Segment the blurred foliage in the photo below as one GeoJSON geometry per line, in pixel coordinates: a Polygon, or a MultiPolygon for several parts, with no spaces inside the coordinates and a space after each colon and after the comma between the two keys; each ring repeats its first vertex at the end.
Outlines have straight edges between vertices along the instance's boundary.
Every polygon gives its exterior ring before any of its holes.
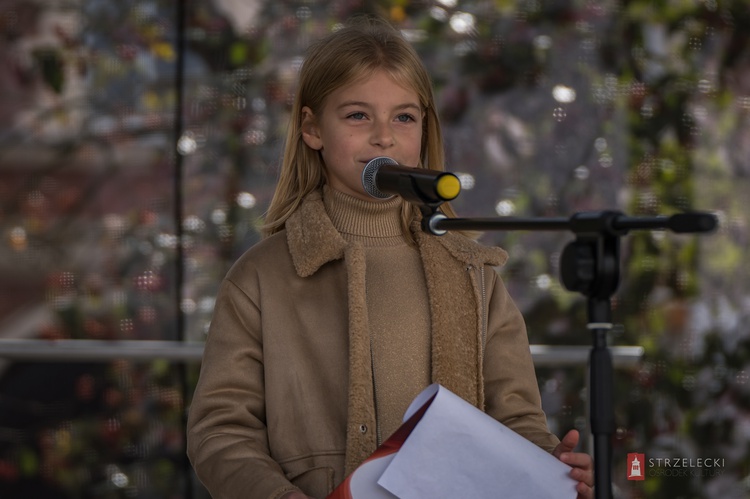
{"type": "MultiPolygon", "coordinates": [[[[258,222],[272,194],[299,64],[307,44],[356,13],[375,13],[390,18],[412,40],[432,74],[445,134],[448,167],[470,181],[455,205],[466,216],[566,216],[575,212],[610,209],[646,216],[710,209],[722,222],[717,233],[701,237],[635,230],[622,239],[622,284],[613,299],[613,345],[643,345],[647,355],[637,368],[617,371],[615,393],[618,430],[613,444],[617,497],[747,497],[750,486],[750,437],[747,432],[750,396],[750,271],[747,267],[750,219],[744,205],[750,173],[750,8],[746,1],[560,0],[333,0],[208,0],[187,2],[183,79],[177,78],[177,2],[158,0],[52,2],[7,0],[0,9],[0,183],[0,320],[29,317],[32,337],[94,339],[203,339],[219,280],[240,253],[259,239],[258,222]],[[629,451],[656,457],[721,457],[726,463],[719,476],[648,476],[644,482],[626,481],[625,458],[629,451]],[[183,124],[175,128],[176,83],[184,90],[183,124]],[[175,223],[175,187],[182,191],[184,218],[175,223]],[[177,222],[183,233],[184,261],[176,262],[177,222]],[[184,288],[177,293],[178,267],[184,271],[184,288]]],[[[191,488],[184,476],[182,411],[197,376],[161,362],[99,365],[13,364],[0,374],[0,497],[180,497],[191,488]]],[[[532,343],[587,346],[585,299],[561,287],[559,256],[569,234],[509,232],[484,234],[483,241],[505,247],[512,257],[502,272],[527,319],[532,343]]],[[[558,434],[573,426],[586,431],[586,372],[582,368],[539,368],[540,387],[551,426],[558,434]]]]}

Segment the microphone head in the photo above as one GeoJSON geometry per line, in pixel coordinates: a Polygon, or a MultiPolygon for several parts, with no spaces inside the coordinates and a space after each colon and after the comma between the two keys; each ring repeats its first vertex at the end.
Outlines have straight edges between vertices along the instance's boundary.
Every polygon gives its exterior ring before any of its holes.
{"type": "Polygon", "coordinates": [[[365,166],[362,172],[362,184],[365,191],[374,198],[383,199],[394,197],[394,195],[383,193],[377,188],[376,181],[376,175],[381,166],[388,165],[392,165],[397,166],[398,164],[394,159],[382,156],[384,157],[377,157],[369,161],[365,166]]]}

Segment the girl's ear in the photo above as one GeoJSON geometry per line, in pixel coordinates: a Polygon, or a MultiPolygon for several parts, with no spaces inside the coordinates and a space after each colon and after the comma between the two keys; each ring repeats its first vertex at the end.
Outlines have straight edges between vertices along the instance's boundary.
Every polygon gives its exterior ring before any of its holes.
{"type": "Polygon", "coordinates": [[[323,146],[322,140],[320,134],[320,130],[315,116],[312,111],[308,106],[304,106],[301,111],[301,126],[302,138],[306,145],[315,150],[321,150],[323,146]]]}

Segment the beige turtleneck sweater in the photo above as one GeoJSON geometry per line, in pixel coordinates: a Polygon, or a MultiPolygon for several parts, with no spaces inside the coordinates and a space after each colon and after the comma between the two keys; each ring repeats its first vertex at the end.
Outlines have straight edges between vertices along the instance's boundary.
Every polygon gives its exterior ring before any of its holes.
{"type": "Polygon", "coordinates": [[[417,249],[407,243],[401,230],[401,211],[402,199],[398,197],[383,201],[363,201],[325,186],[324,191],[324,204],[333,224],[347,242],[362,244],[366,255],[366,294],[378,428],[378,445],[400,426],[404,413],[415,396],[430,383],[430,347],[430,318],[426,284],[422,264],[417,249]]]}

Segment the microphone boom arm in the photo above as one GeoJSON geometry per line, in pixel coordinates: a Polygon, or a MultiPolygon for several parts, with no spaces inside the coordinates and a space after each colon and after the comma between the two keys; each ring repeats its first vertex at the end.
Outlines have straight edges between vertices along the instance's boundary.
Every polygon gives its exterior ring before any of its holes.
{"type": "Polygon", "coordinates": [[[441,235],[450,230],[496,231],[507,230],[545,230],[549,231],[560,230],[569,230],[577,234],[606,232],[615,235],[625,235],[628,231],[641,229],[658,230],[670,230],[676,233],[712,232],[719,224],[714,214],[703,212],[682,213],[669,216],[639,217],[628,216],[616,211],[582,212],[575,214],[569,218],[560,217],[536,218],[507,217],[491,218],[448,218],[430,205],[422,209],[423,218],[422,225],[424,231],[437,235],[441,235]]]}

